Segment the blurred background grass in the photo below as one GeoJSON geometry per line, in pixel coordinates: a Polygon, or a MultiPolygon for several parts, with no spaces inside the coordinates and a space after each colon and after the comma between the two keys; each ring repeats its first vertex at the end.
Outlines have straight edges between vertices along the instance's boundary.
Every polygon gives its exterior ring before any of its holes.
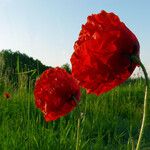
{"type": "MultiPolygon", "coordinates": [[[[17,89],[11,87],[9,83],[5,84],[4,91],[8,91],[11,95],[10,99],[5,99],[1,93],[0,100],[0,149],[3,150],[7,149],[22,150],[30,149],[57,150],[61,149],[64,150],[72,150],[76,149],[91,150],[91,149],[96,150],[103,149],[101,150],[131,149],[136,144],[140,128],[143,110],[144,85],[144,81],[141,79],[137,79],[124,84],[107,93],[103,94],[98,97],[94,95],[87,95],[85,91],[82,88],[82,94],[81,101],[78,107],[73,110],[70,114],[55,121],[47,123],[44,119],[41,112],[35,108],[33,92],[33,87],[26,88],[26,81],[24,75],[20,79],[22,83],[20,83],[17,89]]],[[[150,108],[148,104],[148,111],[147,120],[141,147],[150,149],[150,108]]],[[[148,101],[150,101],[150,97],[148,101]]]]}

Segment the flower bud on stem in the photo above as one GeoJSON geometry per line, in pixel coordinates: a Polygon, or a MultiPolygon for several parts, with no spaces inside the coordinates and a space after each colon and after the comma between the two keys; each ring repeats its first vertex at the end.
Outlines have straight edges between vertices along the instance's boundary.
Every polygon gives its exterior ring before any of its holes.
{"type": "Polygon", "coordinates": [[[149,81],[147,72],[144,66],[140,60],[137,56],[131,56],[131,60],[136,63],[140,65],[144,74],[146,82],[145,92],[144,101],[143,116],[141,127],[139,135],[138,140],[136,147],[136,150],[139,150],[140,149],[140,145],[142,137],[145,124],[147,109],[147,95],[148,97],[147,91],[149,87],[149,81]]]}

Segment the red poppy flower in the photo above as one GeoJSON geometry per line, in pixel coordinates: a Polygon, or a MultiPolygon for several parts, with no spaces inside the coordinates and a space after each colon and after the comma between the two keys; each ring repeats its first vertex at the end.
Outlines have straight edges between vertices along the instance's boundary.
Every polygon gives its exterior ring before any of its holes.
{"type": "Polygon", "coordinates": [[[95,14],[90,16],[88,16],[86,25],[82,25],[78,40],[74,43],[74,52],[71,58],[72,68],[72,73],[74,77],[78,80],[80,85],[87,89],[87,93],[94,93],[98,95],[102,93],[106,92],[125,81],[132,73],[137,65],[131,61],[131,56],[134,55],[139,57],[139,43],[136,37],[126,26],[123,22],[122,23],[116,14],[112,13],[108,13],[102,10],[99,14],[95,14]]]}
{"type": "Polygon", "coordinates": [[[3,94],[4,98],[9,99],[11,97],[10,93],[6,92],[3,94]]]}
{"type": "Polygon", "coordinates": [[[45,71],[43,73],[37,81],[36,81],[34,93],[36,106],[44,113],[44,116],[46,121],[50,121],[58,119],[60,117],[65,115],[71,111],[77,104],[76,105],[76,100],[79,101],[80,97],[80,89],[78,85],[76,80],[68,73],[63,69],[56,67],[58,68],[52,68],[48,69],[45,71]]]}

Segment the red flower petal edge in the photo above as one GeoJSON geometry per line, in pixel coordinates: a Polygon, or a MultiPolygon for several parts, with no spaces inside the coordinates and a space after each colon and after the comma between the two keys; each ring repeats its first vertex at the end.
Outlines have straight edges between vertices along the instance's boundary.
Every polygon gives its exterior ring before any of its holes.
{"type": "Polygon", "coordinates": [[[86,89],[88,93],[94,93],[98,95],[108,91],[122,83],[129,78],[132,73],[137,65],[131,61],[131,56],[134,55],[139,57],[139,43],[135,35],[128,29],[124,23],[120,21],[119,17],[113,13],[108,13],[103,10],[99,14],[95,14],[88,16],[86,25],[82,25],[78,40],[74,43],[74,52],[71,57],[72,69],[72,73],[74,77],[78,80],[80,85],[86,89]]]}
{"type": "Polygon", "coordinates": [[[51,68],[43,72],[39,79],[36,82],[34,91],[35,101],[36,106],[44,113],[45,120],[48,121],[56,120],[62,116],[64,116],[72,110],[77,105],[75,101],[75,98],[78,102],[80,99],[80,88],[78,85],[77,81],[69,74],[63,69],[62,69],[58,67],[56,68],[51,68]]]}

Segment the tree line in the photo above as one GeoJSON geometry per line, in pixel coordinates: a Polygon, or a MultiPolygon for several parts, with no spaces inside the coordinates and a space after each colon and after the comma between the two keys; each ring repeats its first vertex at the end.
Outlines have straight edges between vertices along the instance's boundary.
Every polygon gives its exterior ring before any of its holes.
{"type": "MultiPolygon", "coordinates": [[[[44,71],[49,68],[51,68],[51,66],[47,66],[43,64],[42,63],[40,60],[36,59],[34,59],[23,53],[21,53],[18,51],[14,52],[10,49],[3,49],[0,53],[0,77],[8,76],[6,77],[12,82],[18,82],[18,75],[23,73],[27,75],[28,77],[29,78],[35,80],[37,76],[38,76],[44,71]]],[[[61,67],[65,69],[67,72],[71,73],[71,70],[69,64],[65,63],[67,64],[62,65],[61,67]]]]}

